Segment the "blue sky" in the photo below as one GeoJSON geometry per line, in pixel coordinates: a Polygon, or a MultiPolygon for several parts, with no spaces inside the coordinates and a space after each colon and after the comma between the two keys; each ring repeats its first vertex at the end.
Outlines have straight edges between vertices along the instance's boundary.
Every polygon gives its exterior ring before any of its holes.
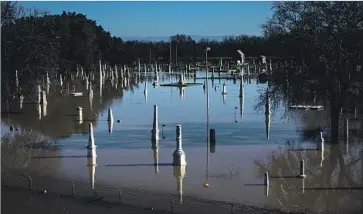
{"type": "Polygon", "coordinates": [[[252,35],[261,35],[262,31],[260,27],[267,18],[271,17],[272,13],[271,8],[273,2],[169,2],[109,2],[105,1],[91,2],[77,2],[67,1],[63,2],[47,1],[45,2],[40,1],[36,2],[21,2],[22,6],[46,9],[52,13],[60,14],[63,10],[73,12],[83,13],[89,18],[95,20],[114,36],[127,37],[135,36],[142,37],[168,36],[180,33],[191,35],[214,36],[243,34],[252,35]]]}

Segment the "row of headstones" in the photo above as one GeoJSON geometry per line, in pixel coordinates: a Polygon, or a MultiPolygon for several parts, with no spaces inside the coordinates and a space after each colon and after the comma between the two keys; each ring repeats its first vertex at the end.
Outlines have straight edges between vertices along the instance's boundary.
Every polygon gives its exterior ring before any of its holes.
{"type": "MultiPolygon", "coordinates": [[[[182,138],[181,125],[177,125],[176,128],[176,149],[173,154],[173,165],[176,166],[181,166],[186,165],[185,153],[182,148],[182,138]]],[[[154,114],[152,134],[151,140],[157,144],[159,141],[158,117],[158,109],[157,105],[154,105],[154,114]]],[[[92,123],[89,123],[89,132],[88,147],[87,145],[88,152],[86,156],[91,157],[96,154],[95,151],[96,146],[95,143],[92,123]]],[[[113,117],[112,110],[113,109],[109,108],[108,113],[108,117],[107,121],[112,123],[113,121],[113,117]]],[[[78,117],[82,117],[82,112],[80,108],[78,108],[80,113],[78,117]]],[[[81,119],[83,118],[78,118],[81,119]]]]}

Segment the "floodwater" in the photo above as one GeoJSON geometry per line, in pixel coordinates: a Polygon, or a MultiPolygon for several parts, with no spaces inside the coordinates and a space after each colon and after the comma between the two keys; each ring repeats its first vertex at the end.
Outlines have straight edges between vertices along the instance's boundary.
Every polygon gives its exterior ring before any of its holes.
{"type": "MultiPolygon", "coordinates": [[[[145,82],[141,81],[136,87],[121,90],[106,86],[104,90],[108,95],[101,98],[96,90],[92,103],[92,111],[87,97],[55,96],[48,101],[47,114],[40,119],[34,104],[23,105],[22,114],[14,114],[2,120],[2,134],[10,125],[26,129],[31,128],[36,132],[56,140],[56,144],[61,150],[57,156],[45,155],[32,158],[45,164],[51,159],[56,159],[59,163],[52,173],[63,179],[76,180],[118,187],[128,187],[173,194],[182,193],[183,195],[223,201],[242,203],[285,210],[306,210],[336,212],[362,210],[362,196],[363,179],[362,148],[362,141],[353,135],[349,139],[350,144],[343,143],[338,146],[326,145],[324,153],[316,149],[317,142],[303,138],[303,129],[329,128],[329,110],[315,111],[291,111],[281,102],[271,110],[268,122],[265,113],[265,101],[261,106],[257,105],[267,88],[267,84],[259,84],[254,80],[244,82],[243,98],[239,96],[240,81],[226,80],[209,81],[209,127],[216,129],[216,145],[208,155],[207,162],[206,95],[202,85],[190,86],[182,89],[175,87],[152,87],[152,77],[149,77],[146,85],[148,93],[144,95],[145,82]],[[178,174],[171,165],[176,144],[176,124],[182,125],[183,150],[186,154],[187,167],[178,174]],[[97,158],[94,162],[95,167],[87,166],[89,162],[86,157],[88,140],[88,120],[93,120],[97,158]],[[158,106],[160,139],[158,150],[152,149],[151,134],[154,106],[158,106]],[[299,174],[299,162],[302,158],[305,162],[306,179],[291,178],[299,174]],[[109,132],[107,117],[108,106],[112,108],[114,118],[113,131],[109,132]],[[82,125],[76,119],[76,106],[80,106],[84,109],[82,125]],[[267,196],[263,175],[267,170],[271,176],[267,196]],[[344,181],[338,179],[340,173],[349,178],[344,181]],[[223,96],[221,91],[225,82],[227,94],[223,96]],[[311,149],[297,152],[297,147],[311,149]],[[202,187],[207,180],[209,188],[202,187]],[[337,163],[330,161],[342,157],[337,163]]],[[[159,85],[178,81],[177,77],[164,74],[159,77],[159,85]]],[[[191,79],[187,82],[204,83],[203,79],[191,79]]],[[[197,77],[203,77],[205,73],[199,73],[197,77]]],[[[77,91],[86,91],[81,86],[77,91]]]]}

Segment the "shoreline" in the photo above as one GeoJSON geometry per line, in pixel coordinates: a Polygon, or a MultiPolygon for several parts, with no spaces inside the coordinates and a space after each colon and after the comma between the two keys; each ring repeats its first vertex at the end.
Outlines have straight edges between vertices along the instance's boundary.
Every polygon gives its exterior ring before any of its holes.
{"type": "Polygon", "coordinates": [[[167,211],[155,210],[150,208],[146,208],[125,204],[117,204],[102,200],[98,197],[75,197],[49,192],[45,194],[40,193],[40,191],[31,191],[17,187],[10,187],[2,184],[2,213],[32,213],[43,214],[54,213],[65,213],[69,214],[72,213],[76,214],[81,213],[96,214],[101,212],[107,210],[107,213],[113,214],[126,212],[132,214],[144,214],[148,213],[163,214],[170,213],[167,211]]]}
{"type": "MultiPolygon", "coordinates": [[[[233,213],[286,213],[276,209],[271,209],[236,203],[230,203],[222,201],[211,200],[194,197],[186,196],[183,197],[183,204],[179,204],[178,197],[173,195],[173,199],[169,198],[162,193],[140,190],[129,188],[122,188],[121,209],[125,205],[135,209],[138,208],[137,213],[144,213],[145,209],[151,213],[170,213],[173,208],[174,213],[199,213],[208,211],[208,213],[231,213],[231,209],[233,209],[233,213]],[[174,202],[172,207],[172,201],[174,202]]],[[[91,200],[96,198],[103,197],[101,201],[115,206],[119,203],[117,188],[105,186],[96,185],[97,196],[94,196],[94,192],[85,189],[83,184],[74,181],[75,191],[75,196],[72,198],[72,190],[70,182],[60,181],[43,176],[33,177],[32,191],[28,191],[29,184],[19,177],[11,176],[8,174],[4,174],[3,177],[2,187],[7,191],[20,191],[20,194],[28,193],[36,193],[39,195],[40,191],[47,190],[47,195],[52,196],[55,201],[59,196],[62,201],[62,197],[78,199],[78,200],[87,199],[91,200]],[[49,188],[44,188],[45,185],[49,188]]]]}
{"type": "MultiPolygon", "coordinates": [[[[187,149],[188,165],[184,182],[180,185],[178,182],[174,167],[164,164],[171,160],[172,149],[166,149],[160,150],[159,164],[160,170],[156,175],[154,171],[153,154],[152,149],[137,151],[133,149],[122,149],[118,150],[108,149],[100,149],[97,154],[97,168],[89,167],[91,162],[96,160],[92,158],[90,159],[80,154],[81,150],[64,150],[60,154],[61,164],[55,167],[56,171],[46,169],[53,165],[51,161],[57,157],[52,153],[45,153],[46,158],[38,159],[47,166],[31,172],[34,189],[71,195],[71,180],[75,186],[76,197],[86,197],[93,196],[92,185],[99,196],[103,196],[106,201],[118,203],[119,187],[122,193],[122,201],[126,203],[147,208],[152,207],[156,210],[171,210],[170,206],[172,196],[175,207],[175,212],[194,213],[201,213],[211,209],[208,213],[224,213],[232,208],[243,213],[282,213],[282,211],[301,211],[297,213],[316,213],[320,206],[309,208],[304,202],[309,198],[314,197],[321,191],[307,191],[304,196],[291,190],[287,192],[292,196],[292,203],[299,205],[286,209],[273,203],[283,192],[275,188],[280,186],[278,179],[272,179],[272,188],[269,195],[265,197],[261,181],[255,173],[247,173],[251,169],[246,167],[254,166],[252,160],[258,156],[265,157],[265,153],[276,149],[251,145],[251,146],[219,147],[218,152],[212,155],[210,160],[209,183],[212,187],[206,189],[202,187],[204,172],[199,170],[205,164],[200,161],[200,149],[187,149]],[[230,178],[226,177],[215,177],[227,167],[230,161],[241,164],[241,168],[235,168],[236,172],[240,172],[230,178]],[[179,186],[183,188],[183,204],[180,203],[179,186]],[[220,159],[227,155],[230,160],[220,159]],[[249,149],[258,150],[258,155],[249,149]]],[[[25,177],[14,179],[15,173],[11,172],[2,177],[6,184],[13,183],[13,186],[20,186],[27,189],[28,183],[25,177]]],[[[352,209],[347,207],[356,203],[357,197],[352,202],[341,204],[338,209],[330,210],[329,213],[338,213],[343,210],[355,211],[362,208],[352,209]]],[[[297,188],[301,187],[299,180],[287,180],[286,184],[297,188]]],[[[306,184],[305,188],[318,187],[313,179],[312,181],[306,184]]],[[[347,197],[344,190],[340,190],[343,197],[347,197]]],[[[333,195],[332,198],[324,198],[324,200],[334,199],[333,195]]],[[[307,151],[314,154],[316,151],[307,151]]],[[[19,171],[19,175],[25,175],[19,171]]]]}

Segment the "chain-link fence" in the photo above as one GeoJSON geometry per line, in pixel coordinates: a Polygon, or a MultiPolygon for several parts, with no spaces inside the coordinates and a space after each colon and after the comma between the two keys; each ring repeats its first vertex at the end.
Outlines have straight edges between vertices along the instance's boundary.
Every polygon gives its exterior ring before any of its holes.
{"type": "Polygon", "coordinates": [[[63,196],[86,197],[95,197],[101,200],[113,203],[132,205],[155,210],[168,211],[171,213],[187,213],[198,214],[202,213],[219,214],[246,213],[282,213],[277,210],[265,209],[246,205],[216,201],[206,200],[183,196],[182,202],[177,195],[170,194],[156,193],[141,190],[124,188],[119,188],[103,185],[95,185],[93,189],[88,185],[75,181],[61,181],[53,178],[40,176],[16,175],[2,173],[2,185],[18,187],[35,191],[47,191],[47,193],[55,193],[63,196]]]}

